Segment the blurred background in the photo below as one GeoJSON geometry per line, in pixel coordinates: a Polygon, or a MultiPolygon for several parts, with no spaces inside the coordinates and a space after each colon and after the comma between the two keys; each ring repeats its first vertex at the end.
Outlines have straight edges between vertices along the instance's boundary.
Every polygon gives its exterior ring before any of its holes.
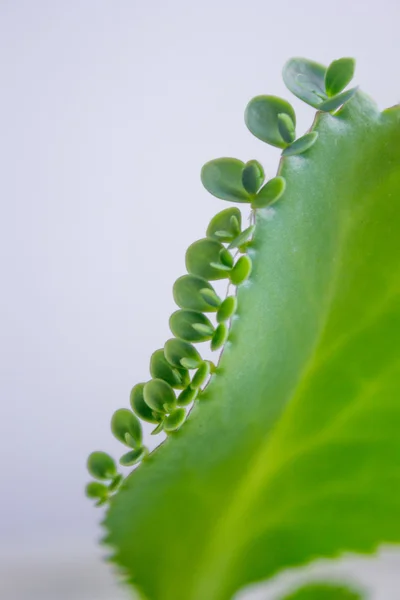
{"type": "MultiPolygon", "coordinates": [[[[304,56],[326,64],[344,55],[357,57],[356,83],[373,96],[381,108],[400,102],[399,66],[400,50],[399,36],[400,6],[397,0],[337,0],[330,4],[312,0],[271,2],[267,0],[205,0],[196,3],[183,0],[58,0],[0,0],[0,200],[1,287],[0,434],[2,473],[0,504],[0,598],[7,600],[95,600],[127,598],[108,567],[101,564],[105,551],[98,546],[102,509],[94,509],[82,493],[88,478],[84,464],[89,451],[103,449],[117,455],[120,446],[111,436],[109,424],[112,411],[127,404],[130,390],[136,382],[148,379],[149,355],[169,338],[168,317],[174,309],[171,290],[174,280],[183,273],[186,246],[203,235],[208,221],[223,206],[203,190],[198,176],[204,162],[223,155],[262,161],[269,178],[276,172],[280,152],[252,137],[244,126],[243,113],[249,98],[267,92],[289,98],[280,76],[283,64],[290,56],[304,56]]],[[[300,134],[310,126],[315,110],[291,98],[297,112],[300,134]]]]}

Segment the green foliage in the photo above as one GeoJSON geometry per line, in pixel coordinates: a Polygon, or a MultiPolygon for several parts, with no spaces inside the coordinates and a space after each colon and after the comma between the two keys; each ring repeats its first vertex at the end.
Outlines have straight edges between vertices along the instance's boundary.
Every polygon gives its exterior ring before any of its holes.
{"type": "MultiPolygon", "coordinates": [[[[191,244],[186,255],[187,274],[174,283],[174,297],[181,310],[171,326],[174,335],[151,362],[152,380],[134,386],[130,400],[134,414],[157,425],[153,433],[172,433],[157,450],[146,456],[111,499],[105,522],[107,544],[113,548],[113,558],[147,600],[228,600],[246,584],[267,579],[286,568],[303,565],[317,557],[333,557],[342,552],[373,552],[380,543],[400,543],[400,410],[398,400],[400,392],[400,291],[398,259],[400,252],[400,107],[381,112],[362,92],[342,91],[354,73],[350,59],[336,61],[327,68],[304,59],[291,59],[284,68],[285,84],[301,99],[321,109],[310,132],[295,140],[295,112],[287,102],[273,96],[258,96],[246,108],[246,123],[255,136],[284,150],[278,174],[260,188],[265,177],[254,161],[246,164],[231,158],[208,162],[201,173],[204,186],[218,198],[249,204],[252,210],[250,232],[241,232],[241,218],[229,208],[211,221],[205,238],[191,244]],[[186,334],[193,331],[209,338],[211,350],[224,349],[217,365],[207,364],[186,334]],[[219,299],[208,280],[226,278],[238,288],[234,301],[219,299]],[[233,244],[245,253],[235,259],[225,246],[233,244]],[[184,389],[176,396],[175,374],[184,389]]],[[[107,457],[99,461],[91,455],[87,466],[94,477],[114,479],[118,475],[107,457]]],[[[94,499],[104,502],[104,488],[88,488],[94,499]]],[[[133,464],[135,448],[121,459],[122,464],[133,464]]],[[[311,587],[297,598],[313,597],[311,587]]]]}

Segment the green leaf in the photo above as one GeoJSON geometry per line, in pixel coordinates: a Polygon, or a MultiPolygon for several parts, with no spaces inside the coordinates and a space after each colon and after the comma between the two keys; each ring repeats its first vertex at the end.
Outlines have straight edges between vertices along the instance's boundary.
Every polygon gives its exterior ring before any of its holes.
{"type": "Polygon", "coordinates": [[[249,195],[243,186],[242,179],[242,172],[245,165],[242,161],[234,158],[223,158],[214,159],[210,161],[203,166],[201,173],[201,181],[206,190],[218,198],[229,201],[242,203],[249,202],[249,195]]]}
{"type": "Polygon", "coordinates": [[[147,422],[154,423],[159,423],[160,419],[162,418],[162,414],[155,414],[153,410],[149,407],[144,398],[144,391],[145,383],[138,383],[132,388],[130,396],[130,401],[131,407],[135,414],[143,420],[147,422]]]}
{"type": "Polygon", "coordinates": [[[299,138],[288,147],[282,152],[282,156],[292,156],[302,154],[312,147],[316,141],[318,137],[318,132],[310,132],[299,138]]]}
{"type": "MultiPolygon", "coordinates": [[[[173,313],[170,318],[169,321],[170,328],[174,336],[183,340],[190,342],[200,342],[209,340],[212,336],[214,329],[210,320],[203,314],[195,311],[184,310],[180,310],[173,313]],[[201,325],[206,328],[199,328],[194,326],[197,325],[201,325]]],[[[186,387],[187,384],[181,388],[186,387]]]]}
{"type": "Polygon", "coordinates": [[[163,413],[165,410],[165,405],[174,406],[176,403],[176,397],[174,391],[169,384],[167,384],[164,380],[158,379],[153,379],[145,384],[143,391],[144,398],[146,403],[151,409],[163,413]]]}
{"type": "Polygon", "coordinates": [[[277,176],[267,182],[259,192],[256,197],[252,202],[252,208],[256,209],[260,208],[264,208],[276,202],[283,194],[285,190],[286,184],[285,179],[281,176],[277,176]]]}
{"type": "Polygon", "coordinates": [[[334,96],[343,91],[353,78],[355,69],[355,59],[346,57],[333,61],[328,68],[325,75],[325,86],[328,96],[334,96]]]}
{"type": "Polygon", "coordinates": [[[113,413],[111,421],[111,429],[114,436],[121,442],[132,447],[140,447],[142,443],[142,429],[140,421],[132,411],[128,409],[119,409],[113,413]],[[126,437],[128,433],[130,437],[126,437]]]}
{"type": "Polygon", "coordinates": [[[227,274],[222,265],[219,269],[211,264],[218,265],[220,260],[220,252],[225,249],[220,242],[204,238],[190,245],[186,253],[186,267],[189,273],[210,280],[216,280],[226,278],[227,274]]]}
{"type": "Polygon", "coordinates": [[[311,583],[302,587],[295,592],[286,596],[281,600],[362,600],[362,596],[358,592],[354,591],[347,587],[333,583],[311,583]]]}
{"type": "Polygon", "coordinates": [[[248,193],[252,195],[256,194],[259,189],[263,183],[265,178],[264,170],[262,166],[257,160],[252,160],[247,162],[243,170],[242,175],[242,182],[244,187],[248,193]]]}
{"type": "Polygon", "coordinates": [[[150,373],[153,379],[162,379],[168,383],[172,387],[178,389],[183,389],[189,384],[189,373],[184,369],[177,369],[172,367],[165,357],[163,349],[159,349],[152,354],[150,361],[150,373]]]}
{"type": "Polygon", "coordinates": [[[184,422],[186,418],[186,411],[182,408],[178,408],[169,415],[165,417],[164,421],[163,426],[164,431],[168,433],[177,430],[184,422]]]}
{"type": "Polygon", "coordinates": [[[131,451],[123,455],[120,459],[120,464],[125,467],[134,465],[141,461],[147,453],[147,449],[143,447],[136,449],[131,451]]]}
{"type": "Polygon", "coordinates": [[[290,103],[280,98],[273,96],[262,95],[254,98],[248,103],[245,112],[245,122],[247,127],[254,136],[267,143],[280,148],[284,148],[287,144],[279,131],[279,120],[278,115],[284,114],[288,116],[295,126],[296,118],[294,110],[290,103]]]}
{"type": "Polygon", "coordinates": [[[171,338],[166,343],[164,347],[164,352],[167,359],[171,365],[178,368],[184,365],[183,361],[192,366],[186,367],[190,369],[198,368],[202,362],[202,360],[197,350],[192,344],[176,338],[171,338]]]}
{"type": "Polygon", "coordinates": [[[223,210],[213,217],[208,226],[206,234],[207,238],[213,239],[220,242],[229,242],[237,235],[238,229],[240,232],[241,222],[241,213],[239,209],[235,207],[223,210]]]}
{"type": "Polygon", "coordinates": [[[252,236],[254,232],[255,228],[255,226],[251,225],[253,226],[250,226],[244,230],[232,241],[228,247],[229,249],[238,248],[239,248],[245,244],[252,236]]]}
{"type": "Polygon", "coordinates": [[[303,58],[291,58],[285,65],[283,69],[283,80],[288,89],[296,96],[308,104],[316,108],[327,98],[325,87],[325,80],[326,68],[316,62],[303,58]]]}
{"type": "Polygon", "coordinates": [[[221,250],[219,255],[220,261],[223,265],[232,268],[234,261],[232,254],[226,249],[225,248],[221,250]]]}
{"type": "Polygon", "coordinates": [[[190,385],[189,387],[182,391],[179,395],[177,401],[178,406],[186,406],[193,402],[196,398],[199,392],[198,388],[192,388],[190,385]]]}
{"type": "Polygon", "coordinates": [[[218,298],[212,286],[206,279],[190,275],[183,275],[175,283],[173,287],[173,294],[176,304],[183,309],[195,310],[201,312],[215,312],[219,305],[218,298]]]}
{"type": "Polygon", "coordinates": [[[217,314],[217,322],[220,323],[229,320],[233,315],[236,311],[237,307],[237,296],[228,296],[223,302],[219,308],[217,314]]]}
{"type": "Polygon", "coordinates": [[[201,387],[205,382],[208,378],[210,374],[210,370],[211,370],[209,361],[204,361],[195,374],[190,385],[191,389],[197,389],[201,387]]]}
{"type": "Polygon", "coordinates": [[[278,126],[279,132],[284,141],[289,144],[293,142],[295,138],[295,125],[289,115],[281,112],[278,116],[278,126]]]}
{"type": "Polygon", "coordinates": [[[107,500],[109,491],[107,486],[99,482],[90,482],[86,485],[85,492],[86,496],[91,499],[102,500],[107,500]]]}
{"type": "Polygon", "coordinates": [[[116,465],[114,460],[111,456],[104,452],[100,451],[95,451],[90,454],[87,460],[87,468],[89,473],[96,479],[102,480],[106,480],[113,479],[117,473],[116,469],[116,465]]]}
{"type": "Polygon", "coordinates": [[[123,477],[121,474],[117,474],[108,486],[108,488],[107,488],[109,492],[114,492],[119,488],[123,481],[123,477]]]}
{"type": "Polygon", "coordinates": [[[279,171],[286,181],[285,200],[276,212],[257,211],[254,244],[251,249],[253,268],[250,284],[238,288],[239,317],[234,320],[218,368],[178,434],[159,447],[125,481],[123,488],[112,500],[105,522],[115,559],[147,600],[230,600],[238,590],[251,583],[267,580],[283,570],[305,565],[316,558],[332,558],[344,553],[373,553],[380,544],[400,543],[400,266],[400,106],[382,112],[365,96],[359,92],[336,116],[318,113],[314,127],[320,138],[306,160],[283,160],[279,171]]]}
{"type": "Polygon", "coordinates": [[[239,258],[239,259],[232,270],[230,274],[230,279],[233,284],[237,286],[241,285],[245,281],[247,280],[250,275],[252,267],[252,262],[249,256],[246,255],[239,258]]]}
{"type": "Polygon", "coordinates": [[[319,106],[319,110],[326,112],[330,112],[335,110],[350,100],[354,96],[357,91],[358,87],[355,87],[329,99],[324,102],[319,106]]]}
{"type": "Polygon", "coordinates": [[[224,345],[228,338],[229,333],[229,329],[225,323],[220,323],[217,327],[214,333],[213,337],[211,341],[211,351],[215,351],[219,349],[224,345]]]}

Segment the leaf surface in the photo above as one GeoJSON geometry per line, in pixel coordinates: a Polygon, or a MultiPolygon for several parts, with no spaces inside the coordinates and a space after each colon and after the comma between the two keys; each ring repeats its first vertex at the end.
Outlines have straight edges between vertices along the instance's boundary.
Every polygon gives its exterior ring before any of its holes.
{"type": "Polygon", "coordinates": [[[359,93],[335,115],[318,113],[313,130],[319,133],[317,142],[303,155],[283,158],[279,174],[286,178],[286,192],[273,208],[258,210],[254,240],[249,251],[254,266],[248,283],[239,288],[237,312],[218,369],[204,393],[200,394],[186,423],[134,471],[113,501],[105,522],[116,562],[125,569],[131,582],[150,600],[229,600],[238,589],[249,583],[265,579],[286,568],[303,564],[317,557],[332,557],[344,551],[372,552],[380,543],[400,542],[400,111],[398,107],[380,113],[367,97],[359,93]]]}

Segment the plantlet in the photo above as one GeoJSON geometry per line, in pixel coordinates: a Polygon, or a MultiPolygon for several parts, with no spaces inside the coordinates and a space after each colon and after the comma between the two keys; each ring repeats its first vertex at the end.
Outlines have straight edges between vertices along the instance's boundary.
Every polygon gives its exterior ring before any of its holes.
{"type": "MultiPolygon", "coordinates": [[[[209,224],[204,238],[191,244],[186,255],[187,273],[178,279],[172,290],[179,310],[170,317],[172,336],[150,359],[151,381],[136,384],[130,395],[131,409],[119,409],[112,419],[113,434],[131,450],[120,459],[121,465],[141,463],[122,483],[113,459],[99,451],[88,457],[89,472],[100,481],[88,485],[87,496],[110,504],[104,523],[107,532],[104,540],[128,580],[146,600],[228,600],[245,585],[267,579],[286,568],[302,565],[318,557],[333,557],[343,552],[372,553],[380,544],[400,542],[400,276],[400,107],[380,111],[367,96],[355,88],[345,91],[354,71],[353,59],[335,60],[328,68],[298,57],[287,62],[283,74],[286,85],[297,97],[318,109],[311,131],[296,139],[296,116],[290,103],[274,96],[258,96],[249,102],[245,112],[246,126],[257,138],[283,151],[278,174],[268,179],[259,161],[221,158],[208,162],[201,171],[202,183],[212,195],[237,206],[224,208],[209,224]],[[154,434],[165,431],[168,439],[149,455],[143,446],[139,419],[155,424],[154,434]],[[208,340],[213,350],[224,348],[216,364],[204,361],[194,343],[208,340]],[[211,282],[225,278],[230,287],[227,299],[218,297],[211,282]],[[239,204],[250,207],[250,226],[243,228],[239,204]]],[[[313,589],[294,597],[314,598],[313,589]]],[[[341,598],[359,597],[343,591],[341,598]]]]}

